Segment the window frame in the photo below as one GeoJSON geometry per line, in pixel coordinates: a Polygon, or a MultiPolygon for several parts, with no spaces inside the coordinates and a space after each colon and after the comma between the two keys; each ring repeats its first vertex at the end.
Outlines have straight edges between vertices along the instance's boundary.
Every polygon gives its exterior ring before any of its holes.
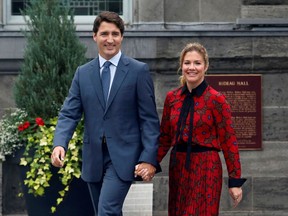
{"type": "MultiPolygon", "coordinates": [[[[12,15],[11,2],[11,0],[5,0],[7,1],[3,1],[3,25],[5,29],[10,30],[19,30],[24,27],[26,26],[23,16],[17,15],[12,15]]],[[[81,16],[75,16],[74,18],[74,22],[76,26],[76,30],[81,31],[91,31],[91,30],[95,16],[87,16],[83,15],[81,16]]],[[[123,15],[121,15],[121,17],[125,22],[125,24],[130,23],[131,23],[132,19],[132,1],[130,0],[123,0],[123,15]]]]}

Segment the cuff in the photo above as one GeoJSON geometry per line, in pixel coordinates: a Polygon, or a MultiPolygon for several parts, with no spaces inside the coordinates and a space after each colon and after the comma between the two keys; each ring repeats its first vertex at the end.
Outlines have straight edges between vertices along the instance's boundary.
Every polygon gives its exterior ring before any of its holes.
{"type": "Polygon", "coordinates": [[[161,169],[160,163],[157,163],[156,168],[156,172],[155,173],[163,172],[162,171],[162,167],[161,169]]]}
{"type": "Polygon", "coordinates": [[[247,179],[243,178],[229,178],[228,185],[229,188],[236,187],[240,187],[245,183],[247,179]]]}

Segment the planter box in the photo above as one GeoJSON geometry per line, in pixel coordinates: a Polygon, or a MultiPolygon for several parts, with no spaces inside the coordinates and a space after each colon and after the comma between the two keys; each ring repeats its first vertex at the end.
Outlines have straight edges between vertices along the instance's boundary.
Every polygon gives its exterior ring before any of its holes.
{"type": "Polygon", "coordinates": [[[57,210],[53,215],[50,210],[52,205],[55,205],[59,190],[62,189],[62,185],[56,172],[57,172],[58,168],[56,168],[51,165],[52,172],[54,172],[53,176],[50,181],[50,187],[45,191],[45,195],[40,197],[34,197],[34,195],[28,193],[28,188],[23,183],[26,174],[27,168],[19,165],[19,160],[20,156],[16,155],[15,157],[7,157],[6,161],[3,162],[2,167],[2,177],[3,181],[2,188],[2,204],[3,208],[1,212],[5,215],[14,214],[27,214],[30,216],[61,216],[65,215],[74,216],[93,216],[94,212],[87,184],[81,179],[74,178],[70,186],[69,192],[62,203],[57,208],[57,210]],[[18,196],[20,192],[24,194],[23,198],[18,196]]]}

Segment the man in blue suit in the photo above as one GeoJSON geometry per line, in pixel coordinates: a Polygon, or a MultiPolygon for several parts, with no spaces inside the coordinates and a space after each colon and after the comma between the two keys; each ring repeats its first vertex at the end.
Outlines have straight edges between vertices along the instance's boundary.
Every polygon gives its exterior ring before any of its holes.
{"type": "Polygon", "coordinates": [[[156,159],[158,146],[159,124],[155,101],[154,88],[147,64],[126,56],[120,51],[124,32],[124,23],[117,13],[105,11],[95,18],[93,29],[93,38],[98,48],[98,57],[87,63],[78,67],[74,77],[67,97],[60,112],[54,138],[54,147],[51,156],[51,163],[57,167],[62,167],[68,144],[79,121],[84,115],[84,137],[82,161],[82,179],[87,182],[95,211],[97,216],[122,216],[122,206],[129,189],[137,174],[145,181],[150,181],[154,176],[157,164],[156,159]],[[104,73],[109,75],[107,80],[102,80],[104,73]]]}

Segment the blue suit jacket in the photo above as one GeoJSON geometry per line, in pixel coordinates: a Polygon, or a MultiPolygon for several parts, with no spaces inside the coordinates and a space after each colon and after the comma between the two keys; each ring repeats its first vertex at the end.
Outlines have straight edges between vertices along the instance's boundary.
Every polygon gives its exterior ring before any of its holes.
{"type": "Polygon", "coordinates": [[[84,181],[91,182],[96,182],[100,180],[102,176],[103,167],[102,142],[102,137],[105,130],[108,148],[113,165],[117,173],[122,180],[129,181],[134,180],[134,168],[137,163],[142,162],[147,162],[157,166],[156,157],[158,148],[159,126],[159,121],[156,108],[153,82],[149,73],[148,65],[126,56],[122,54],[116,72],[112,85],[106,108],[105,109],[104,98],[101,84],[100,73],[99,59],[97,58],[77,68],[67,97],[60,112],[54,138],[54,146],[62,146],[66,149],[76,127],[84,113],[84,139],[82,155],[82,177],[84,181]]]}

